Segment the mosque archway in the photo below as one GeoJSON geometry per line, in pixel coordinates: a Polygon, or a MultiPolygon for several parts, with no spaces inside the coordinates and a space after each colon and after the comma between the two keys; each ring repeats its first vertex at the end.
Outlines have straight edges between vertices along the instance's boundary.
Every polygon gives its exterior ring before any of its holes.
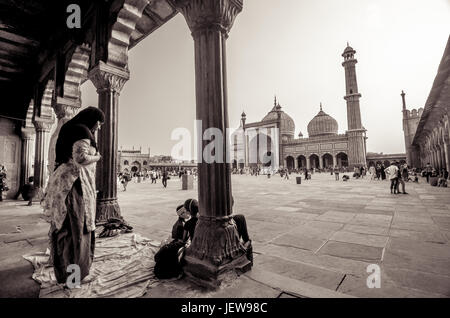
{"type": "Polygon", "coordinates": [[[136,161],[132,163],[132,166],[131,171],[134,173],[136,173],[141,171],[141,163],[137,161],[136,161]]]}
{"type": "Polygon", "coordinates": [[[301,168],[306,168],[307,166],[307,160],[305,156],[301,155],[297,157],[298,165],[299,170],[301,168]]]}
{"type": "Polygon", "coordinates": [[[336,159],[337,157],[337,164],[339,168],[348,167],[348,157],[346,153],[340,152],[342,153],[337,154],[336,159]]]}
{"type": "Polygon", "coordinates": [[[295,160],[292,156],[288,156],[286,159],[286,163],[287,167],[285,167],[289,170],[293,170],[295,167],[295,160]]]}
{"type": "Polygon", "coordinates": [[[322,160],[323,168],[332,168],[333,166],[333,157],[332,155],[327,153],[322,156],[322,160]]]}
{"type": "Polygon", "coordinates": [[[273,156],[274,152],[272,148],[272,138],[267,135],[259,132],[256,136],[251,139],[249,143],[248,154],[249,165],[255,167],[261,165],[265,167],[270,167],[275,162],[273,156]]]}
{"type": "Polygon", "coordinates": [[[314,154],[312,155],[311,155],[309,159],[310,161],[310,167],[313,168],[317,168],[315,169],[319,168],[320,164],[319,165],[320,160],[319,162],[319,156],[315,154],[314,154]]]}

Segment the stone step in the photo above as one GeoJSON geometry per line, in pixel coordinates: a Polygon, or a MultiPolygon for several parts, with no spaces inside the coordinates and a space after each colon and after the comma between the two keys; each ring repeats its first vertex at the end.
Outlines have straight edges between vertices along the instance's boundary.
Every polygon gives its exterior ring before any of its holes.
{"type": "Polygon", "coordinates": [[[267,271],[254,267],[251,271],[244,274],[244,276],[275,289],[280,291],[280,293],[286,293],[296,295],[302,298],[355,298],[357,297],[337,292],[333,290],[318,286],[294,279],[290,278],[268,271],[267,271]]]}

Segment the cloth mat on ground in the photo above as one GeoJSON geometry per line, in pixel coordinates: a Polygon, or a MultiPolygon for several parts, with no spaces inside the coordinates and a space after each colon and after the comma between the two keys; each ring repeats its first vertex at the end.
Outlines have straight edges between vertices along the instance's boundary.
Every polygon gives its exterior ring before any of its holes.
{"type": "Polygon", "coordinates": [[[89,275],[81,284],[81,288],[69,289],[64,289],[56,280],[53,267],[48,264],[49,253],[36,253],[23,256],[26,260],[31,262],[35,270],[32,278],[41,285],[40,298],[98,298],[102,297],[121,298],[134,298],[143,296],[149,288],[156,286],[160,283],[153,274],[154,263],[154,255],[159,249],[160,243],[145,238],[137,234],[128,233],[113,237],[97,239],[96,243],[94,260],[89,275]]]}

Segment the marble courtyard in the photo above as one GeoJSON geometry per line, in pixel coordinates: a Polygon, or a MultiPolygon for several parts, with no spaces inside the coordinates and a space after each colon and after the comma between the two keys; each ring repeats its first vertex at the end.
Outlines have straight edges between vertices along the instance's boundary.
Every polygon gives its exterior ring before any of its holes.
{"type": "MultiPolygon", "coordinates": [[[[407,183],[408,195],[390,195],[387,182],[365,180],[334,181],[334,176],[327,174],[314,174],[311,181],[296,185],[294,173],[289,180],[282,180],[278,175],[270,179],[266,177],[233,176],[234,213],[244,214],[247,218],[250,235],[254,245],[255,267],[236,282],[236,286],[228,286],[213,293],[213,297],[327,297],[450,297],[450,189],[431,187],[421,179],[419,184],[407,183]],[[379,264],[381,268],[381,289],[369,289],[365,283],[369,275],[366,271],[369,264],[379,264]]],[[[29,209],[23,201],[6,201],[1,204],[0,229],[0,279],[6,283],[0,289],[0,296],[37,296],[40,287],[31,280],[32,267],[21,256],[32,251],[44,251],[46,247],[48,226],[40,216],[41,210],[38,204],[29,209]]],[[[119,200],[124,218],[135,227],[135,232],[159,242],[168,237],[173,223],[176,218],[175,207],[187,198],[197,196],[196,188],[191,191],[181,191],[181,182],[177,179],[170,181],[167,189],[147,183],[130,183],[127,192],[119,192],[119,200]]],[[[148,297],[184,297],[206,295],[181,280],[164,285],[149,293],[148,297]]]]}

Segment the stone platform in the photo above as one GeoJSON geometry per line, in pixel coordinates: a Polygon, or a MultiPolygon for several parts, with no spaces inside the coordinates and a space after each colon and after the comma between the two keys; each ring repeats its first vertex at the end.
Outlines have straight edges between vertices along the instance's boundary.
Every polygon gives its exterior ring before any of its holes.
{"type": "MultiPolygon", "coordinates": [[[[243,214],[247,217],[249,232],[254,245],[255,261],[253,270],[237,280],[232,280],[221,289],[213,293],[202,292],[183,281],[167,283],[148,293],[147,297],[341,297],[349,296],[366,297],[450,297],[450,189],[431,187],[421,179],[419,184],[406,183],[408,195],[390,195],[388,181],[352,180],[348,182],[337,181],[329,174],[314,174],[311,180],[296,184],[294,174],[289,181],[276,177],[232,176],[235,205],[235,214],[243,214]],[[377,263],[381,268],[381,289],[368,289],[366,282],[368,277],[367,266],[377,263]]],[[[0,297],[12,297],[17,290],[18,295],[35,296],[36,285],[30,278],[33,269],[20,256],[34,250],[45,250],[48,227],[39,217],[39,206],[25,207],[26,202],[10,202],[0,203],[0,277],[3,285],[0,289],[0,297]]],[[[134,226],[136,232],[153,240],[165,240],[170,234],[171,228],[176,219],[175,207],[187,199],[196,196],[196,189],[182,192],[180,180],[170,180],[167,190],[160,184],[130,183],[126,192],[119,192],[119,200],[124,218],[134,226]]]]}

